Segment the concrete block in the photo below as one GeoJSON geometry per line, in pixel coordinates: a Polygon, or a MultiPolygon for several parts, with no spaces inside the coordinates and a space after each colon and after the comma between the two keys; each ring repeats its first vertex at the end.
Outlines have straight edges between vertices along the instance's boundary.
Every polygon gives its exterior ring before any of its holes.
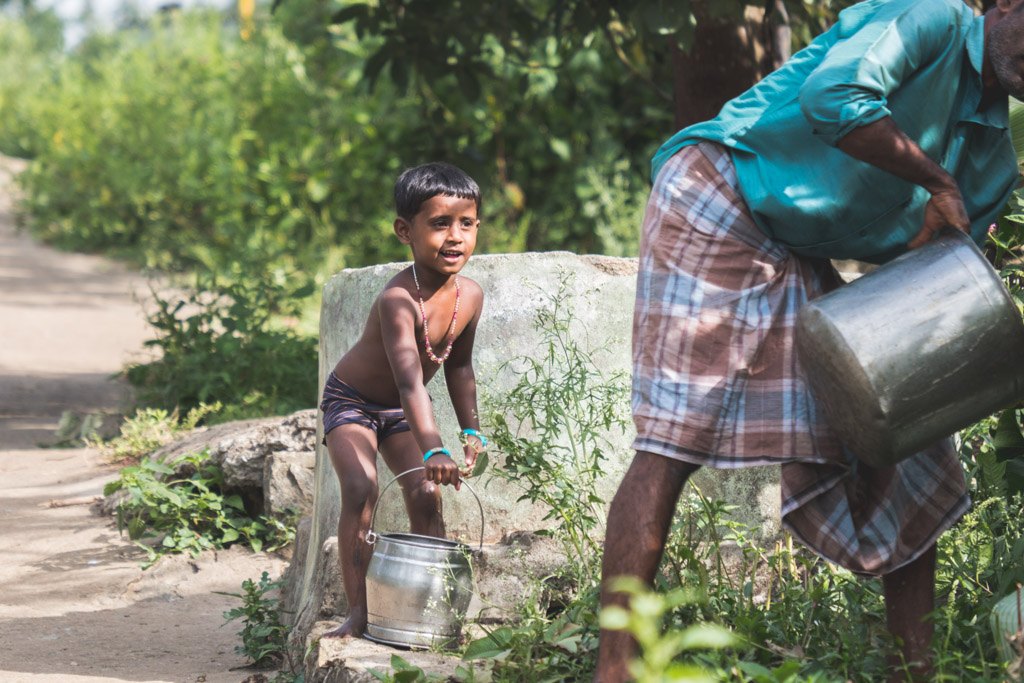
{"type": "Polygon", "coordinates": [[[401,650],[359,638],[334,639],[319,637],[326,631],[337,626],[337,622],[323,621],[315,624],[311,630],[306,644],[305,683],[371,683],[379,681],[370,671],[388,672],[392,670],[391,662],[392,656],[397,655],[413,666],[419,667],[429,677],[434,676],[436,680],[450,680],[458,666],[466,666],[459,657],[427,651],[401,650]]]}

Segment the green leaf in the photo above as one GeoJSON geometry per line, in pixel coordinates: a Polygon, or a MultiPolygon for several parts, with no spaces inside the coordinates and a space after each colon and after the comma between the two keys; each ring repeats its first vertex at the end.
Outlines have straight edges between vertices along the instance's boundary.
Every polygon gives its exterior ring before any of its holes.
{"type": "Polygon", "coordinates": [[[565,140],[558,138],[551,138],[549,141],[549,146],[554,154],[564,161],[570,161],[572,154],[571,145],[565,140]]]}
{"type": "Polygon", "coordinates": [[[801,663],[795,660],[788,660],[773,670],[774,677],[776,681],[786,681],[799,674],[801,669],[801,663]]]}
{"type": "Polygon", "coordinates": [[[228,497],[224,498],[223,503],[226,506],[231,507],[238,510],[244,511],[244,503],[240,495],[235,494],[228,497]]]}
{"type": "Polygon", "coordinates": [[[601,610],[599,621],[601,628],[611,630],[624,630],[629,627],[630,619],[630,612],[622,607],[614,606],[609,606],[601,610]]]}
{"type": "Polygon", "coordinates": [[[1006,484],[1009,493],[1019,493],[1024,492],[1024,459],[1018,457],[1017,459],[1006,461],[1006,484]]]}
{"type": "Polygon", "coordinates": [[[730,631],[717,625],[707,624],[692,626],[681,632],[680,647],[687,650],[694,649],[715,649],[729,647],[737,643],[737,637],[730,631]]]}
{"type": "Polygon", "coordinates": [[[1010,97],[1009,118],[1012,144],[1017,154],[1019,163],[1024,158],[1024,103],[1010,97]]]}
{"type": "Polygon", "coordinates": [[[327,197],[330,191],[330,188],[328,184],[317,178],[312,177],[307,180],[306,186],[306,190],[311,200],[317,203],[324,201],[327,197]]]}
{"type": "Polygon", "coordinates": [[[162,474],[173,474],[175,469],[163,463],[150,459],[144,459],[141,464],[143,468],[151,472],[162,474]]]}
{"type": "Polygon", "coordinates": [[[510,627],[501,627],[481,639],[473,641],[468,645],[463,655],[463,660],[486,659],[494,659],[502,655],[507,654],[514,632],[510,627]]]}
{"type": "Polygon", "coordinates": [[[136,540],[142,537],[146,530],[146,524],[142,519],[134,518],[129,521],[127,527],[130,540],[136,540]]]}
{"type": "Polygon", "coordinates": [[[487,451],[479,453],[470,477],[477,477],[484,473],[489,464],[489,457],[487,451]]]}
{"type": "Polygon", "coordinates": [[[760,664],[748,661],[741,661],[736,664],[738,669],[748,676],[750,680],[760,683],[762,681],[772,681],[776,680],[771,670],[760,664]]]}

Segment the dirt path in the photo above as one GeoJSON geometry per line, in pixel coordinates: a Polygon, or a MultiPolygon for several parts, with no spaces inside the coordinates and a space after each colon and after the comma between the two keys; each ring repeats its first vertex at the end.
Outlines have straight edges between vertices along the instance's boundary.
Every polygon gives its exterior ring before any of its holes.
{"type": "Polygon", "coordinates": [[[126,401],[127,387],[109,377],[141,350],[148,333],[136,296],[148,291],[144,280],[98,257],[63,253],[42,246],[15,232],[11,210],[11,178],[21,163],[0,157],[0,559],[0,680],[4,683],[66,681],[206,681],[213,683],[241,681],[252,672],[237,670],[245,661],[234,653],[239,625],[223,625],[222,613],[239,602],[212,591],[237,592],[244,578],[257,578],[264,569],[278,577],[284,565],[278,558],[238,551],[162,561],[145,573],[139,568],[140,552],[119,536],[109,519],[93,515],[86,504],[52,507],[50,501],[74,502],[98,495],[116,472],[89,449],[39,448],[52,440],[62,411],[117,410],[126,401]]]}

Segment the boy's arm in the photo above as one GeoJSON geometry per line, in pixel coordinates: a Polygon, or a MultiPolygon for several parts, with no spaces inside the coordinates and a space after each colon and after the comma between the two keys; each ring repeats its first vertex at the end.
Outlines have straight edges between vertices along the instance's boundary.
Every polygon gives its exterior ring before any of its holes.
{"type": "MultiPolygon", "coordinates": [[[[422,453],[443,445],[435,420],[429,396],[423,381],[423,372],[415,334],[415,328],[418,312],[415,304],[405,290],[396,287],[388,290],[381,296],[378,302],[383,343],[391,367],[403,410],[414,437],[422,453]]],[[[441,453],[431,457],[424,463],[428,479],[438,484],[453,484],[459,489],[460,480],[458,467],[452,459],[441,453]]]]}
{"type": "MultiPolygon", "coordinates": [[[[477,405],[475,374],[472,362],[472,356],[477,326],[483,306],[483,290],[475,283],[466,282],[464,288],[471,318],[467,326],[455,341],[450,354],[444,365],[445,380],[459,425],[462,430],[471,429],[476,431],[480,429],[477,405]]],[[[478,455],[484,448],[483,439],[470,435],[465,441],[464,451],[466,467],[471,470],[478,455]]]]}

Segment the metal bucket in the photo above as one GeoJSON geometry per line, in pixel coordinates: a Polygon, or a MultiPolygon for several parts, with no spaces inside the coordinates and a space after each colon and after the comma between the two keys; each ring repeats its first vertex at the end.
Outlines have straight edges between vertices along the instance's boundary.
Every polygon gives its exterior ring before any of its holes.
{"type": "Polygon", "coordinates": [[[1024,324],[1011,296],[975,244],[960,231],[947,230],[933,241],[840,288],[808,303],[800,311],[796,332],[797,350],[812,390],[834,432],[849,450],[870,466],[885,468],[998,410],[1024,398],[1024,324]]]}
{"type": "MultiPolygon", "coordinates": [[[[368,617],[366,637],[377,642],[405,647],[448,647],[457,644],[472,594],[471,548],[460,542],[408,533],[376,534],[373,529],[378,504],[384,493],[402,476],[425,468],[417,467],[401,473],[385,486],[374,507],[366,541],[375,546],[367,571],[366,581],[368,617]]],[[[462,483],[472,492],[477,501],[481,516],[481,549],[484,527],[482,504],[474,490],[463,479],[462,483]]]]}

